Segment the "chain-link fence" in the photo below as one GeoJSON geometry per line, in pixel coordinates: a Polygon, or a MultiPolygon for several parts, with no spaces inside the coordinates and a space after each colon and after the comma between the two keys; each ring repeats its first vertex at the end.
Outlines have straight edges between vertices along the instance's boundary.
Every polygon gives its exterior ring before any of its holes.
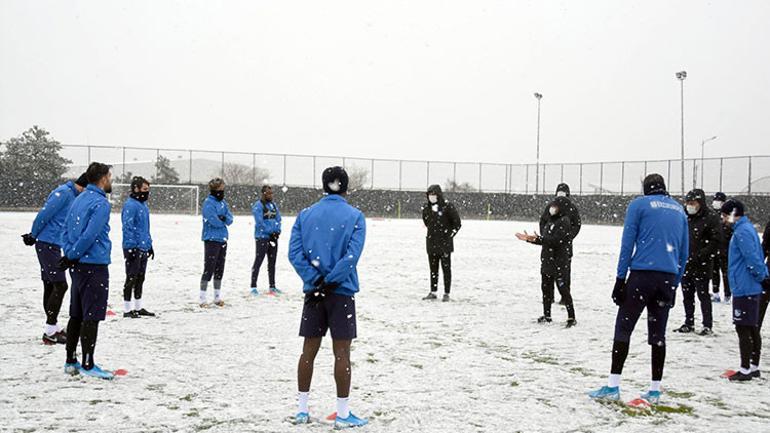
{"type": "Polygon", "coordinates": [[[324,168],[334,165],[344,166],[349,174],[352,189],[421,191],[431,184],[440,184],[449,191],[463,192],[510,193],[532,194],[553,192],[559,183],[568,183],[574,195],[633,195],[641,193],[641,181],[646,174],[658,173],[666,177],[671,194],[681,194],[698,186],[709,192],[722,191],[728,194],[770,194],[770,156],[757,156],[693,159],[684,160],[685,183],[682,189],[682,160],[669,160],[542,164],[519,164],[370,159],[324,156],[207,151],[76,145],[63,145],[61,155],[72,161],[67,176],[74,177],[82,172],[90,161],[99,161],[113,165],[113,176],[125,180],[135,175],[158,179],[160,183],[204,184],[213,177],[223,177],[229,184],[258,185],[264,183],[294,187],[320,188],[320,173],[324,168]]]}

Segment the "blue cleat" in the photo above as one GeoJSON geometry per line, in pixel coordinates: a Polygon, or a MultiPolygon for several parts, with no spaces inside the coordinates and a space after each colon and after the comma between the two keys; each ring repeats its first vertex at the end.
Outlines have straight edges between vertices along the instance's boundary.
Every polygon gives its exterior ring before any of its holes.
{"type": "Polygon", "coordinates": [[[602,400],[611,400],[615,401],[620,400],[620,392],[619,387],[612,387],[604,386],[597,390],[588,393],[589,397],[593,399],[602,400]]]}
{"type": "Polygon", "coordinates": [[[305,412],[300,412],[295,415],[294,419],[294,423],[295,425],[308,424],[310,423],[310,418],[309,413],[305,412]]]}
{"type": "Polygon", "coordinates": [[[256,287],[252,287],[250,290],[250,294],[255,296],[259,295],[259,293],[256,287]]]}
{"type": "Polygon", "coordinates": [[[283,292],[275,287],[270,287],[269,290],[271,294],[275,295],[279,295],[283,293],[283,292]]]}
{"type": "Polygon", "coordinates": [[[81,366],[79,369],[80,374],[99,378],[104,379],[110,380],[114,378],[114,374],[110,371],[102,370],[98,365],[93,365],[92,369],[86,369],[81,366]]]}
{"type": "Polygon", "coordinates": [[[653,391],[651,390],[641,395],[640,398],[643,399],[652,405],[656,405],[659,404],[660,399],[661,395],[661,391],[653,391]]]}
{"type": "Polygon", "coordinates": [[[73,376],[79,373],[80,368],[81,370],[81,365],[78,361],[74,363],[65,363],[64,367],[64,371],[66,374],[73,375],[73,376]]]}
{"type": "Polygon", "coordinates": [[[343,419],[338,416],[336,417],[334,427],[337,430],[364,426],[368,424],[368,420],[358,418],[351,412],[348,417],[343,419]]]}

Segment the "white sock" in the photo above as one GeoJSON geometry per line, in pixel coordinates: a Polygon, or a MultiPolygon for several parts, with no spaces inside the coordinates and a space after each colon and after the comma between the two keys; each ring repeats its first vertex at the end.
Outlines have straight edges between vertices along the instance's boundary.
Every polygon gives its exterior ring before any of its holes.
{"type": "Polygon", "coordinates": [[[309,409],[308,405],[309,399],[309,392],[298,392],[298,412],[301,413],[309,413],[309,409]]]}
{"type": "Polygon", "coordinates": [[[134,307],[137,311],[142,309],[142,300],[140,299],[134,299],[134,307]]]}
{"type": "Polygon", "coordinates": [[[652,391],[657,391],[659,392],[661,388],[661,381],[654,381],[654,380],[650,382],[650,386],[649,390],[652,391]]]}
{"type": "Polygon", "coordinates": [[[221,300],[221,294],[220,296],[221,290],[217,289],[214,290],[215,295],[214,297],[215,301],[217,301],[221,300]]]}
{"type": "Polygon", "coordinates": [[[745,369],[741,367],[740,370],[740,371],[742,374],[747,375],[751,373],[750,367],[749,369],[745,369]]]}
{"type": "Polygon", "coordinates": [[[203,290],[201,291],[200,292],[200,302],[201,304],[206,303],[207,299],[207,292],[203,290]]]}
{"type": "Polygon", "coordinates": [[[124,312],[131,312],[132,310],[132,302],[130,301],[124,301],[124,312]]]}
{"type": "Polygon", "coordinates": [[[752,372],[759,371],[759,367],[760,366],[751,364],[750,367],[750,371],[752,372]]]}
{"type": "Polygon", "coordinates": [[[58,332],[59,332],[59,329],[57,325],[50,325],[46,324],[45,327],[45,334],[49,336],[52,336],[58,332]]]}
{"type": "Polygon", "coordinates": [[[621,375],[619,374],[610,374],[608,380],[608,387],[614,388],[619,386],[621,379],[621,375]]]}
{"type": "Polygon", "coordinates": [[[349,402],[349,398],[341,398],[337,397],[337,416],[344,419],[349,417],[350,413],[348,404],[349,402]]]}

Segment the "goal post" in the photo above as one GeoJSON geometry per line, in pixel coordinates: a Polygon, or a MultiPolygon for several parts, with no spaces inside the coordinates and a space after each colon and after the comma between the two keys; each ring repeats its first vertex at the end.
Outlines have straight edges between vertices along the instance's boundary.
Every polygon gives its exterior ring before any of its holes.
{"type": "MultiPolygon", "coordinates": [[[[148,202],[150,209],[154,212],[198,215],[200,199],[199,192],[199,186],[195,185],[181,185],[151,184],[151,193],[148,202]]],[[[110,201],[114,208],[122,208],[123,204],[130,194],[130,184],[120,183],[113,183],[113,189],[110,195],[110,201]]]]}

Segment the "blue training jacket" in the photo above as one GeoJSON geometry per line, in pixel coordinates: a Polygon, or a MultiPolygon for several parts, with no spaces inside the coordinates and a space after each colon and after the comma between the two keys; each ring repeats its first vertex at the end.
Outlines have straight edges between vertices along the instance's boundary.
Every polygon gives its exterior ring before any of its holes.
{"type": "Polygon", "coordinates": [[[269,239],[272,234],[281,232],[281,216],[277,206],[274,202],[271,201],[264,203],[259,199],[252,207],[252,211],[255,222],[255,239],[269,239]]]}
{"type": "Polygon", "coordinates": [[[289,250],[289,260],[304,283],[303,292],[311,292],[315,283],[322,275],[326,281],[340,284],[334,293],[347,296],[352,296],[359,291],[359,281],[356,267],[363,250],[366,234],[366,227],[364,215],[361,211],[349,205],[345,199],[338,195],[328,195],[315,204],[299,213],[292,229],[289,250]]]}
{"type": "Polygon", "coordinates": [[[209,195],[203,204],[202,213],[203,222],[202,237],[202,241],[214,241],[224,243],[228,240],[228,226],[233,223],[233,217],[226,200],[218,201],[213,196],[209,195]],[[224,216],[224,221],[220,220],[220,216],[224,216]]]}
{"type": "Polygon", "coordinates": [[[67,215],[71,205],[79,193],[72,181],[69,181],[64,184],[59,186],[51,192],[47,198],[45,203],[35,218],[32,226],[31,233],[37,240],[55,245],[62,246],[62,235],[67,215]]]}
{"type": "Polygon", "coordinates": [[[68,213],[62,238],[64,254],[71,260],[79,259],[80,263],[103,265],[110,265],[111,243],[109,236],[110,227],[109,222],[111,205],[107,199],[105,192],[93,184],[89,184],[86,189],[74,201],[68,213]]]}
{"type": "Polygon", "coordinates": [[[153,248],[150,230],[150,213],[149,208],[146,202],[142,202],[130,196],[124,204],[121,215],[123,239],[122,244],[122,249],[138,249],[146,252],[153,248]]]}
{"type": "Polygon", "coordinates": [[[689,252],[689,234],[688,221],[682,205],[667,195],[648,195],[635,198],[628,206],[625,219],[617,271],[617,278],[626,278],[629,270],[646,270],[664,272],[676,275],[675,285],[679,285],[685,268],[689,252]]]}
{"type": "Polygon", "coordinates": [[[761,245],[758,234],[748,217],[743,216],[733,226],[733,235],[729,243],[728,260],[728,277],[733,297],[741,297],[757,295],[762,293],[761,281],[768,277],[768,270],[765,264],[761,245]]]}

